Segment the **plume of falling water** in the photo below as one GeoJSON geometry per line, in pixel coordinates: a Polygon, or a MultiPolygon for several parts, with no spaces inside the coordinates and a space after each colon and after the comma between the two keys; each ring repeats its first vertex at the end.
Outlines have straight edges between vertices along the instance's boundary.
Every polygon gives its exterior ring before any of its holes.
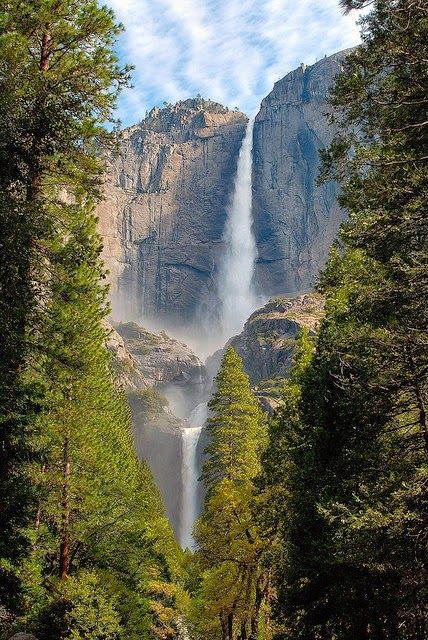
{"type": "Polygon", "coordinates": [[[198,482],[199,474],[198,455],[197,448],[202,429],[207,419],[207,403],[200,403],[192,412],[189,417],[189,421],[191,426],[182,430],[182,484],[183,488],[180,543],[183,549],[188,548],[193,548],[194,544],[192,534],[193,526],[198,516],[198,482]]]}
{"type": "Polygon", "coordinates": [[[227,209],[227,216],[223,238],[225,246],[225,253],[219,270],[218,285],[218,293],[220,302],[221,332],[225,341],[240,331],[245,321],[257,307],[258,302],[253,289],[253,279],[254,265],[257,254],[256,245],[252,229],[252,168],[253,120],[249,120],[239,154],[233,195],[227,209]]]}

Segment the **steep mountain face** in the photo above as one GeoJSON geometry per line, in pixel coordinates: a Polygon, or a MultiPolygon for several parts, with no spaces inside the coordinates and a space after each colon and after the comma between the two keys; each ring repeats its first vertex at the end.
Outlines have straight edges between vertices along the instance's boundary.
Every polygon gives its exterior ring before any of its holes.
{"type": "Polygon", "coordinates": [[[187,345],[170,337],[163,331],[159,334],[155,334],[133,322],[114,325],[118,333],[123,338],[126,349],[137,363],[140,370],[149,386],[154,387],[167,398],[170,407],[176,416],[182,419],[187,418],[192,408],[199,403],[203,392],[206,374],[205,368],[200,360],[187,345]]]}
{"type": "MultiPolygon", "coordinates": [[[[218,308],[216,280],[224,249],[222,241],[227,205],[233,186],[238,154],[248,119],[242,112],[231,111],[214,102],[196,98],[152,110],[142,122],[124,131],[116,149],[106,153],[105,201],[98,206],[99,228],[104,240],[104,260],[110,273],[113,313],[116,320],[144,318],[145,323],[152,321],[166,329],[192,326],[218,308]]],[[[328,93],[347,51],[323,59],[308,68],[303,65],[283,78],[263,101],[254,126],[253,171],[253,216],[258,255],[255,277],[258,291],[266,296],[308,292],[327,257],[329,248],[345,215],[336,202],[337,186],[331,183],[317,187],[318,150],[329,144],[336,130],[327,124],[328,93]]]]}
{"type": "Polygon", "coordinates": [[[253,313],[247,321],[241,334],[231,339],[229,343],[233,346],[242,358],[245,370],[254,386],[262,381],[286,378],[290,369],[297,337],[302,327],[307,328],[310,335],[315,335],[324,313],[324,301],[321,295],[315,294],[309,294],[291,298],[280,297],[270,300],[265,306],[253,313]]]}
{"type": "Polygon", "coordinates": [[[111,364],[117,386],[121,389],[127,392],[134,391],[140,391],[149,388],[150,384],[139,364],[126,347],[122,336],[118,333],[114,327],[109,324],[107,326],[109,334],[106,346],[112,355],[111,364]]]}
{"type": "Polygon", "coordinates": [[[213,275],[218,257],[222,251],[221,243],[227,203],[233,183],[239,149],[245,132],[247,117],[238,111],[230,111],[216,103],[198,98],[183,101],[163,109],[154,108],[142,122],[124,131],[117,149],[107,153],[107,172],[104,191],[105,199],[98,207],[99,229],[104,240],[103,258],[110,273],[113,313],[117,320],[140,317],[143,312],[145,319],[155,318],[165,325],[169,323],[188,324],[195,312],[213,299],[213,275]]]}
{"type": "Polygon", "coordinates": [[[336,202],[338,187],[334,184],[316,185],[319,163],[318,150],[329,145],[336,131],[335,127],[328,124],[328,93],[349,49],[321,60],[309,68],[303,65],[276,83],[271,93],[262,101],[261,108],[255,120],[253,156],[253,215],[258,254],[256,269],[256,282],[258,290],[266,295],[307,292],[312,288],[317,275],[324,264],[331,244],[336,236],[340,224],[345,218],[345,213],[336,202]]]}

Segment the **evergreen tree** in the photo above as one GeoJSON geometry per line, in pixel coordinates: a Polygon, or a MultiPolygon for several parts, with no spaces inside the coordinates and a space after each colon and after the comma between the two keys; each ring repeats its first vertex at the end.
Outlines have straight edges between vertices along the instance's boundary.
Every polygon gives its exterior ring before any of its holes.
{"type": "Polygon", "coordinates": [[[265,422],[262,411],[251,391],[248,376],[244,373],[241,360],[233,348],[229,347],[224,355],[219,373],[216,379],[216,390],[209,406],[212,413],[207,426],[211,444],[205,449],[208,456],[203,469],[203,477],[207,491],[204,513],[197,525],[196,536],[201,574],[201,586],[195,597],[194,614],[199,632],[208,637],[236,638],[256,640],[259,633],[259,626],[264,617],[269,585],[269,576],[260,563],[265,545],[254,523],[251,509],[254,499],[254,479],[260,469],[260,455],[266,443],[265,422]]]}
{"type": "MultiPolygon", "coordinates": [[[[272,505],[266,508],[266,522],[280,530],[275,579],[278,594],[274,613],[283,637],[320,639],[422,639],[426,637],[426,555],[427,491],[426,421],[428,341],[426,305],[427,269],[426,160],[428,156],[426,131],[427,77],[426,47],[428,8],[421,2],[378,0],[363,21],[363,45],[349,55],[331,97],[342,132],[324,154],[324,177],[338,178],[342,187],[341,204],[349,210],[350,220],[341,231],[341,245],[334,249],[320,285],[327,297],[326,318],[322,324],[313,361],[301,375],[274,430],[265,468],[265,477],[278,465],[282,505],[276,515],[272,505]]],[[[351,8],[364,3],[343,2],[351,8]]],[[[267,481],[267,492],[276,491],[267,481]]]]}
{"type": "Polygon", "coordinates": [[[0,204],[4,221],[2,228],[1,319],[5,339],[1,342],[2,458],[0,469],[3,501],[0,572],[0,602],[4,607],[2,619],[17,629],[24,625],[46,638],[72,637],[76,639],[166,637],[175,633],[178,604],[179,550],[163,514],[161,502],[148,470],[137,461],[132,444],[129,411],[124,397],[115,388],[105,343],[107,335],[103,320],[108,310],[93,203],[97,197],[101,167],[95,148],[106,135],[101,124],[110,118],[117,91],[126,82],[128,71],[120,69],[112,47],[120,30],[111,11],[90,0],[38,0],[29,4],[18,1],[3,3],[0,19],[0,111],[5,131],[0,142],[0,204]]]}
{"type": "Polygon", "coordinates": [[[120,29],[114,22],[112,12],[89,0],[39,0],[29,3],[18,0],[0,3],[0,117],[3,125],[0,145],[0,202],[2,221],[0,240],[2,259],[0,270],[0,322],[2,329],[0,344],[0,368],[1,448],[0,477],[2,508],[0,519],[2,534],[0,546],[0,603],[11,611],[18,606],[19,587],[13,567],[29,546],[22,534],[22,527],[34,517],[36,503],[26,469],[26,463],[37,455],[31,444],[35,417],[42,410],[44,389],[28,375],[29,360],[38,356],[39,329],[43,324],[44,305],[49,285],[49,258],[46,254],[46,243],[52,239],[53,213],[51,184],[54,180],[63,191],[80,181],[81,188],[94,189],[99,170],[90,147],[96,135],[101,135],[101,123],[110,116],[117,90],[127,79],[127,70],[121,70],[111,47],[120,29]]]}
{"type": "Polygon", "coordinates": [[[242,361],[233,347],[229,347],[224,355],[219,372],[215,380],[216,390],[208,406],[213,415],[208,420],[208,431],[211,441],[206,450],[208,457],[203,469],[203,478],[208,492],[212,490],[220,480],[227,479],[232,482],[238,483],[245,480],[251,480],[257,474],[259,467],[259,457],[264,444],[261,434],[262,412],[251,390],[248,377],[243,370],[242,361]]]}

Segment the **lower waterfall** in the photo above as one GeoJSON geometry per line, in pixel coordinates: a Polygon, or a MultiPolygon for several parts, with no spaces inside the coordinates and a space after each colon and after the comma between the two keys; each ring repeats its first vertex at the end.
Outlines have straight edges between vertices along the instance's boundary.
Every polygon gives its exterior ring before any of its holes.
{"type": "Polygon", "coordinates": [[[182,430],[182,512],[180,538],[180,543],[183,549],[187,548],[192,549],[194,545],[193,535],[192,537],[193,526],[198,516],[198,506],[199,500],[198,481],[200,473],[198,459],[198,445],[202,430],[207,418],[207,403],[200,403],[192,412],[189,417],[189,422],[191,426],[182,430]]]}

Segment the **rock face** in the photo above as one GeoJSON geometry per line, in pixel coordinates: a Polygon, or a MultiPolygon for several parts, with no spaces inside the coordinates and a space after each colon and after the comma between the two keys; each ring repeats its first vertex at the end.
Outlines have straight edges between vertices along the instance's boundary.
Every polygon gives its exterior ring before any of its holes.
{"type": "Polygon", "coordinates": [[[122,336],[110,325],[108,325],[109,334],[106,346],[113,355],[112,362],[112,366],[115,377],[116,384],[122,389],[128,392],[141,390],[150,387],[149,382],[146,378],[139,364],[126,347],[122,336]]]}
{"type": "Polygon", "coordinates": [[[229,110],[216,103],[198,98],[183,101],[163,109],[154,108],[142,122],[124,131],[117,148],[107,154],[107,173],[105,181],[105,201],[98,205],[99,229],[104,241],[103,257],[110,274],[114,318],[119,320],[137,318],[143,314],[145,319],[155,318],[165,326],[175,323],[188,324],[197,311],[213,299],[215,265],[222,251],[221,242],[228,198],[233,185],[238,153],[248,119],[243,113],[229,110]]]}
{"type": "Polygon", "coordinates": [[[205,367],[199,359],[188,346],[181,342],[171,338],[163,331],[159,334],[152,333],[134,322],[115,324],[116,330],[123,340],[126,349],[136,362],[148,386],[157,388],[168,400],[171,408],[178,417],[187,418],[191,409],[198,404],[204,383],[205,375],[205,367]]]}
{"type": "Polygon", "coordinates": [[[330,110],[327,102],[328,92],[341,68],[341,64],[349,49],[321,60],[309,68],[303,65],[276,83],[271,93],[262,101],[261,108],[255,120],[253,156],[253,215],[258,254],[256,269],[256,284],[259,291],[266,295],[301,293],[311,290],[317,275],[324,264],[331,244],[336,236],[340,224],[345,218],[345,213],[336,202],[338,187],[332,183],[316,186],[319,162],[318,151],[328,145],[336,131],[335,127],[329,126],[326,114],[330,110]]]}
{"type": "Polygon", "coordinates": [[[166,513],[177,536],[180,532],[182,509],[182,430],[190,426],[186,419],[192,408],[199,403],[205,384],[206,368],[188,346],[171,338],[166,333],[154,334],[134,322],[111,325],[107,346],[113,355],[112,365],[117,383],[127,394],[132,416],[134,441],[138,456],[148,463],[163,499],[166,513]]]}
{"type": "MultiPolygon", "coordinates": [[[[116,148],[105,152],[107,167],[104,190],[105,200],[98,205],[99,228],[104,241],[103,257],[110,274],[113,314],[116,320],[143,319],[167,330],[192,328],[204,317],[211,317],[218,306],[216,280],[224,249],[222,241],[227,205],[233,187],[238,155],[248,119],[243,113],[232,111],[214,102],[196,98],[152,110],[140,123],[123,131],[116,148]]],[[[334,184],[316,185],[319,164],[318,151],[329,144],[336,131],[328,122],[328,93],[346,55],[344,50],[309,67],[301,66],[276,83],[273,90],[263,101],[254,125],[253,170],[253,217],[258,255],[255,278],[258,291],[265,296],[301,293],[311,290],[345,215],[336,202],[338,187],[334,184]]]]}
{"type": "MultiPolygon", "coordinates": [[[[228,344],[207,360],[207,369],[211,380],[218,370],[223,354],[229,345],[234,347],[242,359],[245,371],[250,378],[253,390],[258,398],[263,410],[272,413],[279,404],[281,396],[280,391],[292,365],[294,349],[301,328],[306,327],[311,335],[315,335],[324,313],[324,300],[319,294],[306,294],[294,298],[278,297],[271,300],[263,307],[254,312],[247,321],[242,332],[229,340],[228,344]]],[[[211,394],[212,388],[208,388],[207,394],[211,394]]]]}
{"type": "Polygon", "coordinates": [[[165,398],[151,388],[141,393],[131,392],[128,396],[132,414],[134,443],[138,456],[147,462],[161,494],[166,514],[177,537],[179,533],[181,524],[182,444],[182,429],[189,425],[184,421],[176,417],[171,411],[165,398]]]}
{"type": "Polygon", "coordinates": [[[231,339],[229,343],[234,347],[243,360],[244,368],[249,377],[252,384],[257,385],[262,381],[287,378],[292,362],[293,352],[300,329],[305,326],[311,335],[315,335],[320,321],[324,314],[324,301],[321,295],[313,294],[308,294],[293,298],[287,298],[281,297],[272,299],[265,306],[253,313],[247,321],[241,334],[231,339]]]}

